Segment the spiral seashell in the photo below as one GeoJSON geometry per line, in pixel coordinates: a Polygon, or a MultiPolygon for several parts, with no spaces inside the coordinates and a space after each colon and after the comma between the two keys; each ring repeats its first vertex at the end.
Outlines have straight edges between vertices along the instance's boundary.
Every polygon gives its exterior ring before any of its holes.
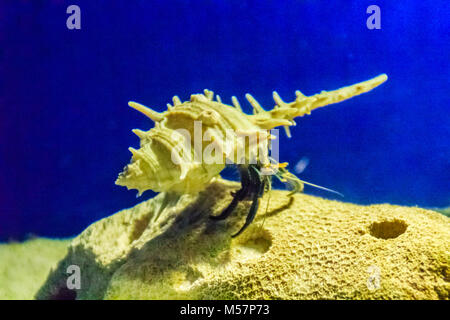
{"type": "Polygon", "coordinates": [[[288,103],[283,101],[277,93],[273,92],[275,107],[267,111],[249,94],[245,95],[253,110],[253,114],[244,114],[236,97],[232,97],[233,106],[225,104],[217,94],[215,102],[213,92],[205,89],[204,94],[192,94],[189,101],[181,102],[178,96],[173,97],[173,105],[168,104],[168,108],[165,112],[159,113],[136,102],[130,102],[129,105],[155,122],[155,127],[147,131],[135,129],[132,131],[140,138],[140,149],[129,148],[132,154],[131,161],[119,175],[116,184],[132,189],[137,189],[140,195],[147,190],[159,192],[195,193],[204,189],[213,178],[217,177],[227,164],[246,164],[254,162],[264,165],[268,164],[270,140],[274,138],[268,131],[282,125],[290,138],[289,127],[295,125],[294,118],[303,116],[320,107],[339,102],[360,94],[369,91],[387,80],[387,76],[383,74],[369,80],[329,92],[323,91],[317,95],[306,96],[297,90],[295,101],[288,103]]]}

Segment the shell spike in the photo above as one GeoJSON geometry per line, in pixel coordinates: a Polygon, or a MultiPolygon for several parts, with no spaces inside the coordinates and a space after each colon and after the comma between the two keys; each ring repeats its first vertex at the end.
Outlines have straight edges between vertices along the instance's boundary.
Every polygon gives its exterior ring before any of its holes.
{"type": "Polygon", "coordinates": [[[296,90],[295,92],[297,99],[307,98],[306,97],[303,93],[300,92],[302,91],[296,90]]]}
{"type": "Polygon", "coordinates": [[[172,98],[173,102],[173,105],[176,106],[180,105],[182,104],[180,98],[176,95],[172,98]]]}
{"type": "Polygon", "coordinates": [[[132,147],[129,147],[128,150],[134,155],[132,156],[137,156],[139,153],[140,152],[132,147]]]}
{"type": "Polygon", "coordinates": [[[139,129],[133,129],[132,132],[136,135],[141,139],[142,139],[146,138],[147,134],[146,132],[139,129]]]}
{"type": "Polygon", "coordinates": [[[232,99],[233,106],[238,110],[242,112],[242,109],[238,100],[236,96],[232,96],[231,100],[232,99]]]}
{"type": "Polygon", "coordinates": [[[276,91],[273,91],[273,98],[275,102],[277,107],[284,107],[288,105],[284,102],[276,91]]]}
{"type": "Polygon", "coordinates": [[[140,112],[155,122],[161,121],[163,118],[163,116],[159,113],[143,105],[133,101],[131,101],[127,104],[131,107],[140,112]]]}
{"type": "Polygon", "coordinates": [[[295,126],[294,118],[303,116],[311,113],[311,111],[324,106],[340,102],[369,91],[380,85],[387,80],[387,74],[382,74],[377,77],[332,91],[321,91],[320,93],[310,96],[306,96],[298,90],[295,93],[297,98],[292,102],[287,103],[283,101],[277,92],[273,91],[273,98],[275,102],[275,106],[272,110],[261,113],[261,110],[264,111],[252,96],[248,94],[246,96],[250,103],[254,109],[254,114],[249,116],[252,122],[261,128],[268,129],[278,125],[285,126],[285,130],[288,137],[290,137],[289,126],[295,126]]]}
{"type": "Polygon", "coordinates": [[[214,92],[207,89],[204,89],[204,96],[210,101],[212,101],[214,96],[214,92]]]}
{"type": "MultiPolygon", "coordinates": [[[[328,105],[340,102],[369,91],[380,85],[387,80],[387,74],[381,74],[381,75],[366,81],[361,82],[335,90],[331,91],[321,91],[321,93],[306,98],[307,102],[309,100],[308,112],[309,111],[328,105]]],[[[297,96],[297,100],[293,104],[304,102],[301,96],[299,100],[297,96]]],[[[305,112],[300,112],[298,116],[302,116],[305,112]]]]}
{"type": "Polygon", "coordinates": [[[251,94],[247,93],[245,96],[246,98],[253,108],[254,112],[254,114],[261,113],[265,112],[265,111],[257,101],[251,94]]]}
{"type": "Polygon", "coordinates": [[[285,131],[286,136],[289,138],[291,138],[291,136],[290,127],[288,126],[283,126],[283,127],[285,131]]]}

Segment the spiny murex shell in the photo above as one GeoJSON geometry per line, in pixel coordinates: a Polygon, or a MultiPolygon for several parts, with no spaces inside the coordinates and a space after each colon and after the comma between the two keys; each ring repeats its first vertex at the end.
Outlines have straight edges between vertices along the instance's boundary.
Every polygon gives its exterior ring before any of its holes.
{"type": "Polygon", "coordinates": [[[268,147],[273,136],[268,131],[279,126],[284,126],[289,137],[289,126],[295,125],[294,118],[303,116],[320,107],[339,102],[369,91],[388,79],[384,73],[375,78],[336,90],[307,96],[296,90],[296,100],[289,103],[284,102],[277,93],[273,91],[274,108],[267,112],[249,93],[245,96],[253,108],[253,115],[244,114],[236,97],[232,97],[233,106],[223,103],[217,94],[215,102],[213,92],[205,89],[203,94],[192,94],[189,101],[181,102],[177,95],[173,97],[173,106],[169,104],[167,111],[160,113],[135,102],[129,102],[130,106],[144,114],[155,122],[155,126],[148,131],[132,130],[140,139],[140,146],[139,150],[128,148],[132,153],[131,162],[118,177],[116,184],[138,190],[139,194],[147,190],[159,192],[171,191],[181,193],[193,193],[203,190],[213,178],[217,177],[228,163],[245,164],[255,160],[259,163],[265,164],[268,158],[268,147]],[[255,136],[257,143],[247,145],[242,142],[241,136],[255,136]],[[256,159],[251,158],[252,154],[256,159]]]}

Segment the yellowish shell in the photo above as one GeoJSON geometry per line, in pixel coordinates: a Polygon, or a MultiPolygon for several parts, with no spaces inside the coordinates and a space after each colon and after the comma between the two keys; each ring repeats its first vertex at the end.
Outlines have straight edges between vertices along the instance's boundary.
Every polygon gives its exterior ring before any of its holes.
{"type": "Polygon", "coordinates": [[[294,118],[303,116],[320,107],[342,101],[371,90],[387,80],[387,75],[383,74],[370,80],[329,92],[323,91],[319,94],[307,97],[297,90],[295,102],[285,103],[276,92],[272,93],[276,105],[271,111],[265,111],[251,95],[247,94],[246,98],[253,107],[253,116],[243,113],[238,101],[233,97],[233,106],[222,103],[219,96],[213,101],[214,93],[206,89],[203,94],[193,94],[189,101],[181,102],[177,95],[173,99],[173,106],[169,104],[167,112],[159,113],[133,101],[128,104],[144,114],[155,122],[155,127],[148,131],[132,130],[140,139],[140,150],[130,149],[133,155],[130,163],[118,177],[116,184],[138,190],[139,194],[147,190],[159,192],[170,191],[181,193],[193,193],[203,190],[213,178],[219,175],[227,163],[249,164],[253,160],[263,164],[268,158],[268,147],[271,136],[268,130],[280,126],[284,126],[289,137],[289,126],[294,125],[294,118]],[[244,144],[241,136],[256,137],[257,144],[244,144]]]}

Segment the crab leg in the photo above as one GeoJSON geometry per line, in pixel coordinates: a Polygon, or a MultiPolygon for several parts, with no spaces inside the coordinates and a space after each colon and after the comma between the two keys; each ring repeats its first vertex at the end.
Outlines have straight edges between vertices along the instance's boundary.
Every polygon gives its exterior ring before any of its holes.
{"type": "Polygon", "coordinates": [[[245,199],[248,195],[251,187],[250,182],[251,184],[250,179],[249,172],[248,168],[240,167],[241,183],[241,189],[239,190],[235,193],[232,201],[228,206],[220,215],[216,216],[210,216],[211,219],[216,220],[222,220],[227,218],[234,210],[237,206],[239,202],[245,199]]]}
{"type": "Polygon", "coordinates": [[[265,188],[265,180],[261,180],[260,175],[258,171],[254,166],[250,166],[249,170],[250,172],[250,177],[252,181],[252,186],[254,186],[256,190],[253,190],[252,199],[252,203],[244,225],[239,231],[231,237],[236,237],[242,233],[251,223],[254,219],[256,215],[259,205],[260,198],[263,196],[265,188]]]}

